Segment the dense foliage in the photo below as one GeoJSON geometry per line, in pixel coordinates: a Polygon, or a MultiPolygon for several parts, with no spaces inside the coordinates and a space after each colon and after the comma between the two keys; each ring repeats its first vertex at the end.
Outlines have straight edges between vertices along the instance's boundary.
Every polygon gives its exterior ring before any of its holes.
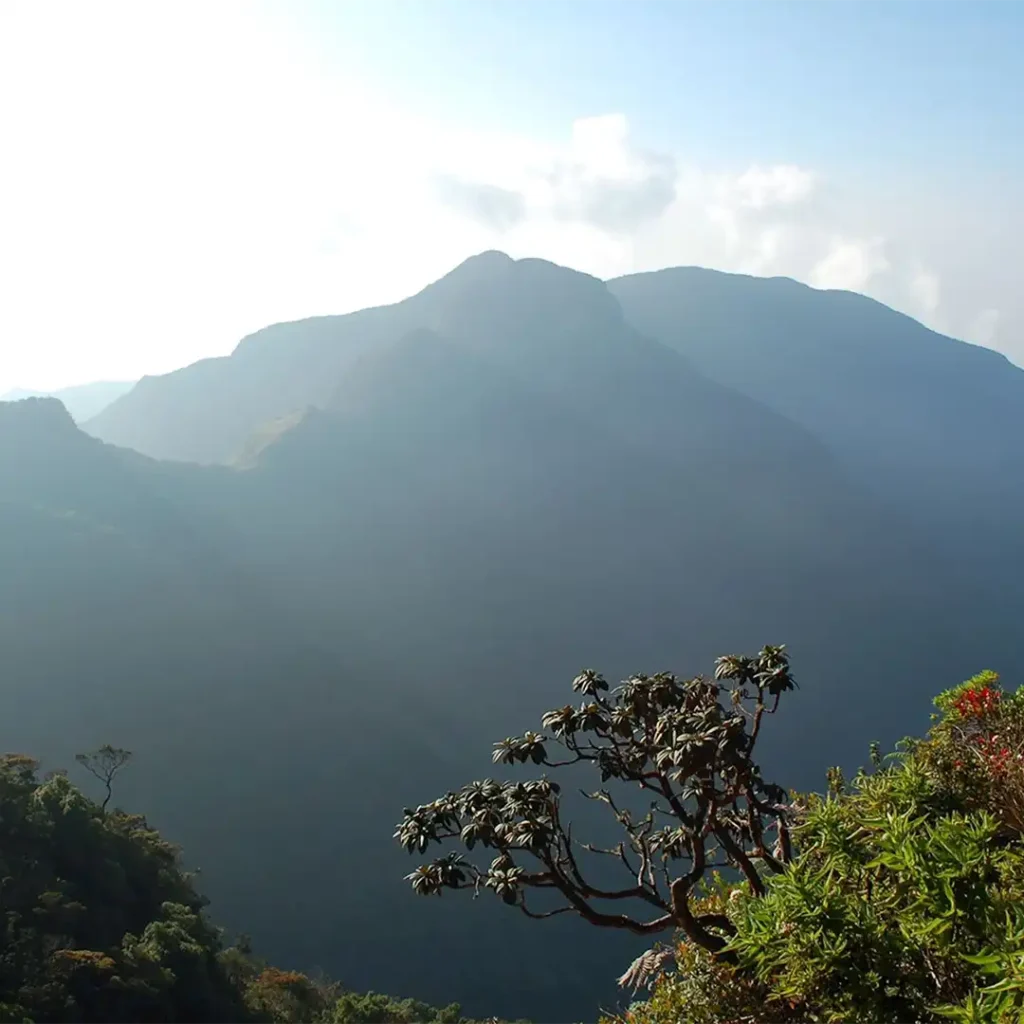
{"type": "Polygon", "coordinates": [[[178,864],[176,852],[137,815],[105,812],[79,792],[62,772],[40,781],[34,759],[9,754],[0,760],[0,864],[4,925],[0,948],[0,1015],[11,1021],[94,1021],[247,1020],[254,1019],[220,963],[218,935],[202,915],[203,902],[178,864]]]}
{"type": "MultiPolygon", "coordinates": [[[[396,999],[386,995],[371,992],[366,994],[344,993],[337,998],[325,1020],[326,1024],[500,1024],[496,1017],[484,1022],[473,1022],[463,1016],[459,1004],[454,1003],[442,1008],[434,1007],[415,999],[396,999]]],[[[515,1024],[528,1024],[524,1020],[515,1024]]]]}
{"type": "Polygon", "coordinates": [[[893,1022],[954,1020],[966,1024],[1006,1024],[1024,1019],[1024,841],[1024,689],[1006,694],[994,673],[986,672],[937,698],[938,713],[926,738],[905,741],[884,763],[873,751],[872,769],[859,772],[850,785],[833,769],[828,793],[797,799],[793,825],[795,858],[784,872],[769,879],[765,895],[756,895],[746,882],[717,879],[706,890],[702,910],[727,915],[734,932],[722,957],[682,937],[672,950],[655,951],[635,967],[630,981],[652,982],[652,996],[615,1020],[622,1024],[696,1024],[791,1021],[893,1022]]]}
{"type": "Polygon", "coordinates": [[[115,774],[129,760],[129,752],[107,746],[78,760],[105,785],[104,805],[93,803],[60,771],[41,780],[33,758],[10,754],[0,757],[0,905],[3,915],[0,937],[0,1022],[323,1022],[327,1024],[409,1024],[413,1022],[464,1023],[458,1004],[438,1009],[420,1002],[344,991],[337,985],[315,981],[301,973],[276,969],[254,958],[245,942],[225,949],[218,931],[205,919],[204,901],[180,866],[178,852],[137,815],[106,810],[115,774]]]}

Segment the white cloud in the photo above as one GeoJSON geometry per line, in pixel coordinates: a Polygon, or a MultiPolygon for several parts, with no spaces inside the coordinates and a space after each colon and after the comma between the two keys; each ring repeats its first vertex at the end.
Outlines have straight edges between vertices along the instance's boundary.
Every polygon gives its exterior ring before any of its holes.
{"type": "Polygon", "coordinates": [[[506,231],[522,221],[526,215],[525,199],[520,193],[491,184],[466,182],[453,175],[437,174],[435,181],[438,198],[445,204],[473,220],[497,231],[506,231]]]}
{"type": "Polygon", "coordinates": [[[920,267],[911,279],[909,289],[910,295],[916,306],[914,310],[915,314],[927,320],[933,320],[939,308],[941,294],[940,283],[936,274],[920,267]]]}
{"type": "MultiPolygon", "coordinates": [[[[566,123],[563,139],[462,131],[454,121],[414,119],[314,57],[304,42],[242,0],[183,0],[168,8],[130,2],[85,4],[0,3],[0,95],[17,98],[0,106],[0,143],[8,157],[0,166],[0,391],[14,385],[45,387],[166,370],[232,348],[242,334],[276,320],[343,311],[402,298],[478,250],[500,247],[515,256],[541,256],[603,277],[685,263],[756,274],[791,276],[820,286],[858,289],[984,344],[1008,344],[1024,319],[1009,266],[1013,252],[986,238],[974,262],[1000,283],[987,291],[955,260],[971,230],[933,232],[944,195],[930,209],[845,191],[842,178],[792,163],[696,167],[685,153],[638,145],[621,113],[566,123]]],[[[965,224],[991,223],[1010,236],[1002,221],[964,216],[965,224]]]]}
{"type": "Polygon", "coordinates": [[[988,308],[981,311],[972,323],[968,337],[977,343],[987,347],[992,345],[995,339],[1000,317],[1000,310],[993,308],[988,308]]]}
{"type": "Polygon", "coordinates": [[[751,167],[732,181],[723,181],[724,191],[733,193],[741,206],[757,209],[798,203],[810,197],[815,185],[815,176],[809,170],[793,165],[779,165],[766,168],[758,166],[751,167]]]}
{"type": "Polygon", "coordinates": [[[890,265],[884,253],[884,240],[877,238],[866,240],[837,238],[832,244],[827,254],[813,267],[809,282],[820,289],[838,289],[863,292],[876,275],[888,269],[890,265]]]}
{"type": "Polygon", "coordinates": [[[628,233],[647,221],[655,219],[667,209],[675,197],[676,177],[675,162],[670,155],[644,152],[631,145],[626,118],[619,114],[582,119],[573,123],[568,151],[554,160],[548,177],[553,189],[553,210],[560,219],[583,221],[613,233],[628,233]]]}

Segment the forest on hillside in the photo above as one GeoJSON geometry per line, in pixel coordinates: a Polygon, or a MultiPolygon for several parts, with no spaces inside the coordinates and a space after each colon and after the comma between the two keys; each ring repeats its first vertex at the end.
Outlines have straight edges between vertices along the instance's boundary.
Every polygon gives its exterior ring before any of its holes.
{"type": "Polygon", "coordinates": [[[256,956],[244,935],[229,945],[206,916],[207,900],[196,890],[194,877],[182,868],[179,851],[150,827],[144,816],[123,811],[110,802],[118,774],[132,759],[129,751],[108,746],[78,757],[79,763],[102,784],[103,802],[90,801],[62,769],[40,775],[39,763],[27,755],[7,754],[0,757],[0,862],[5,929],[0,942],[0,1020],[13,1024],[53,1022],[223,1022],[233,1024],[272,1022],[342,1024],[473,1024],[455,1003],[439,1008],[414,999],[348,991],[334,981],[272,966],[256,956]]]}

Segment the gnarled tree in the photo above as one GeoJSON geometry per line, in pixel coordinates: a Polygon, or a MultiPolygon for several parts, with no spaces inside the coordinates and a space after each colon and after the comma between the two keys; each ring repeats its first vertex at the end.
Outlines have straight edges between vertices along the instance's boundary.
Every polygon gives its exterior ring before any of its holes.
{"type": "Polygon", "coordinates": [[[416,893],[432,895],[447,889],[489,889],[530,917],[542,918],[573,911],[592,924],[646,934],[681,928],[689,940],[720,956],[733,930],[725,915],[694,913],[699,884],[712,869],[732,867],[741,871],[753,895],[765,893],[765,872],[782,872],[791,855],[785,790],[763,780],[753,755],[765,715],[776,712],[782,694],[795,686],[784,647],[766,647],[755,657],[728,656],[718,659],[714,678],[680,679],[668,673],[632,676],[612,692],[600,674],[587,669],[576,678],[572,688],[584,698],[578,707],[567,705],[542,716],[543,733],[532,732],[496,743],[492,760],[507,765],[531,763],[552,768],[590,762],[599,770],[602,783],[623,783],[640,789],[647,810],[639,815],[606,788],[585,795],[608,806],[625,835],[615,847],[600,847],[577,840],[563,812],[560,786],[546,777],[527,782],[483,780],[406,812],[394,835],[409,852],[422,852],[455,839],[471,852],[477,845],[497,854],[487,868],[454,851],[407,875],[416,893]],[[618,889],[593,884],[593,857],[611,858],[628,880],[618,889]],[[558,905],[544,910],[532,904],[531,890],[558,896],[558,905]],[[548,753],[556,746],[565,752],[554,758],[548,753]]]}

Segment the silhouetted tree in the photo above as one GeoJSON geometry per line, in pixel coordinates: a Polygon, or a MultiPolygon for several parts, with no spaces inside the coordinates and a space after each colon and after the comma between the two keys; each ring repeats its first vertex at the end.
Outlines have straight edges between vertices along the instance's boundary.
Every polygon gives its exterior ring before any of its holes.
{"type": "Polygon", "coordinates": [[[100,808],[105,811],[112,796],[112,784],[115,777],[120,771],[132,758],[132,752],[106,744],[97,750],[89,753],[83,753],[76,755],[76,761],[101,782],[105,787],[106,794],[100,808]]]}
{"type": "Polygon", "coordinates": [[[584,698],[578,707],[568,705],[543,715],[544,734],[533,732],[496,743],[493,760],[502,764],[528,763],[555,768],[588,762],[598,768],[603,783],[612,780],[638,787],[649,806],[638,816],[607,789],[585,795],[608,806],[625,835],[612,849],[577,841],[562,809],[560,786],[546,778],[523,782],[482,780],[406,812],[394,835],[410,853],[456,839],[469,851],[478,845],[497,854],[488,867],[480,867],[454,851],[407,875],[417,894],[439,894],[445,889],[489,889],[530,917],[542,918],[573,911],[592,924],[646,934],[681,928],[690,941],[729,960],[722,951],[734,929],[726,914],[695,913],[691,902],[700,883],[716,867],[738,868],[755,896],[765,893],[764,872],[781,873],[791,857],[785,790],[763,781],[753,756],[765,715],[776,712],[781,695],[795,686],[783,647],[766,647],[755,657],[728,656],[718,659],[713,681],[700,676],[684,680],[667,673],[633,676],[611,693],[605,680],[595,671],[585,670],[572,685],[584,698]],[[611,859],[629,876],[629,883],[611,890],[588,879],[585,853],[611,859]],[[558,906],[540,911],[527,902],[530,889],[560,896],[558,906]],[[609,905],[647,907],[647,914],[612,912],[609,905]],[[548,753],[555,744],[568,754],[553,761],[548,753]]]}

